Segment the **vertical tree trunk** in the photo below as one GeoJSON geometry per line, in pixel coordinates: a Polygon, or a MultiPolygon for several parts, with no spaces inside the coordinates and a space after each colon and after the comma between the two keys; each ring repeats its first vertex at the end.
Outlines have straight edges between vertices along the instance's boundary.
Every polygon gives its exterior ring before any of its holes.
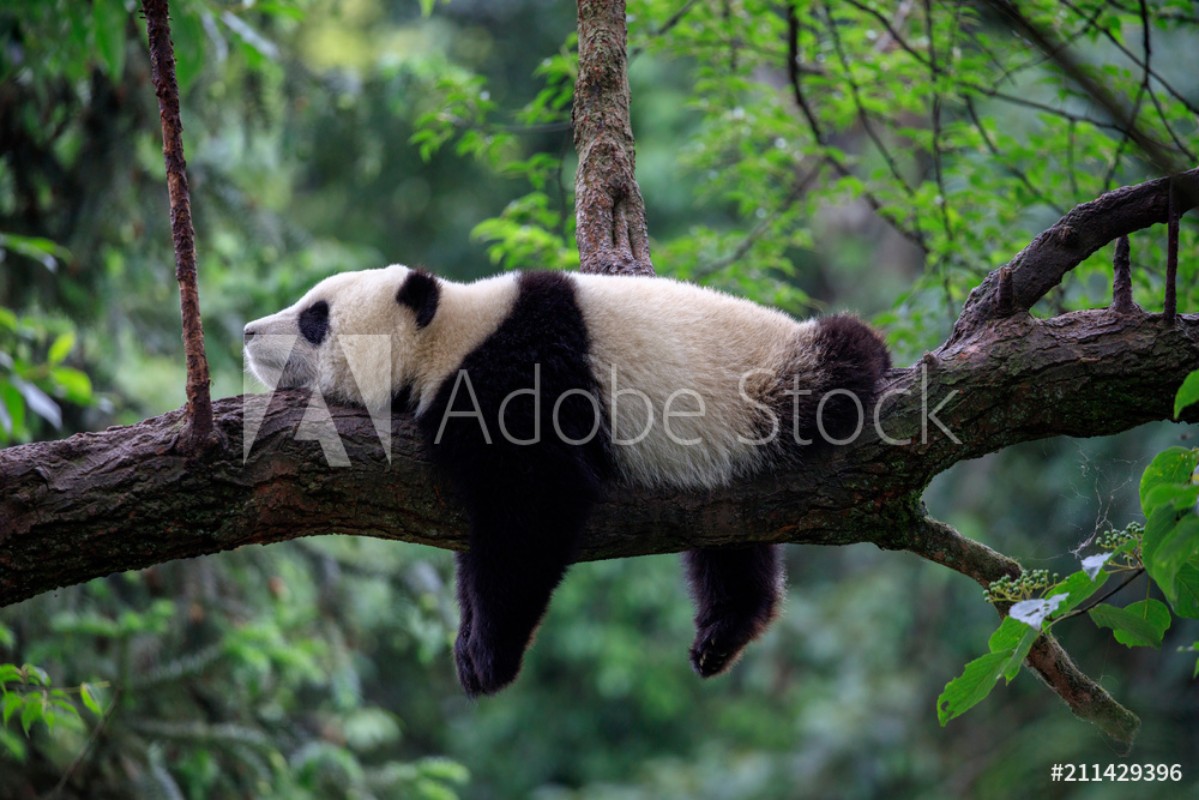
{"type": "Polygon", "coordinates": [[[582,272],[618,274],[653,274],[643,200],[635,178],[635,148],[629,113],[630,94],[627,78],[627,32],[624,0],[578,0],[579,71],[572,113],[575,146],[579,156],[576,186],[577,236],[582,272]]]}

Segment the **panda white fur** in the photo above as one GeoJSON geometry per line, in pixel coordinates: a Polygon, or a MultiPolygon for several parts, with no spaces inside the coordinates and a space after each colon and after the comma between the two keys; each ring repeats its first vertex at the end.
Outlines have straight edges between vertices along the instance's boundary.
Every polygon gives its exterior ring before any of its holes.
{"type": "MultiPolygon", "coordinates": [[[[467,694],[493,693],[512,681],[555,587],[576,554],[581,531],[606,482],[703,490],[821,453],[821,444],[850,437],[869,408],[890,358],[877,334],[853,317],[839,316],[803,322],[730,295],[663,278],[524,271],[462,285],[399,266],[330,276],[291,307],[244,327],[249,367],[268,386],[317,388],[327,398],[379,408],[393,402],[413,409],[433,461],[457,491],[472,521],[468,549],[457,561],[461,624],[455,650],[459,677],[467,694]]],[[[725,671],[775,616],[782,587],[782,562],[776,546],[752,545],[740,548],[691,551],[684,558],[698,614],[691,663],[705,677],[725,671]]]]}

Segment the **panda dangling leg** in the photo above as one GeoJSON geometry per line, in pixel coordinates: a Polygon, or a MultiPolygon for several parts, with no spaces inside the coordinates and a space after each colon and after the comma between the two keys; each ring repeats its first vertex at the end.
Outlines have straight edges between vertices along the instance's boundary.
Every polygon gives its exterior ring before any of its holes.
{"type": "Polygon", "coordinates": [[[527,488],[522,492],[513,487],[507,508],[475,508],[471,516],[470,550],[457,556],[457,578],[461,625],[455,645],[455,657],[460,683],[469,697],[495,693],[517,678],[524,656],[547,609],[551,596],[575,558],[580,533],[593,500],[583,493],[555,485],[557,496],[527,488]]]}
{"type": "Polygon", "coordinates": [[[684,559],[690,590],[696,606],[696,637],[690,652],[692,667],[702,678],[711,677],[726,671],[738,658],[745,647],[765,630],[778,613],[784,582],[784,570],[780,545],[755,544],[743,547],[716,549],[699,549],[685,552],[684,559]]]}

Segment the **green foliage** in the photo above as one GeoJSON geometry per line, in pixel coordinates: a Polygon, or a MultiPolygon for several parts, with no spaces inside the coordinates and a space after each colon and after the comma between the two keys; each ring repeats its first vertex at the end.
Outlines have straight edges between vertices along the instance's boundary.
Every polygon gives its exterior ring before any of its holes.
{"type": "Polygon", "coordinates": [[[0,307],[0,445],[29,440],[35,432],[47,429],[57,430],[63,428],[63,403],[82,409],[95,403],[91,381],[84,371],[65,363],[76,346],[77,336],[73,326],[65,320],[36,315],[19,316],[0,307]]]}
{"type": "MultiPolygon", "coordinates": [[[[50,730],[60,723],[78,727],[81,723],[80,713],[72,698],[72,694],[80,694],[85,706],[96,714],[101,714],[93,686],[84,684],[73,690],[51,688],[51,680],[46,670],[31,664],[20,666],[0,662],[0,722],[5,726],[18,722],[27,739],[33,727],[40,723],[50,730]]],[[[7,747],[7,756],[20,760],[24,759],[25,747],[12,738],[0,736],[0,745],[7,747]]]]}
{"type": "Polygon", "coordinates": [[[1150,597],[1121,608],[1098,601],[1085,610],[1098,627],[1111,629],[1116,641],[1128,647],[1161,647],[1174,615],[1196,619],[1199,607],[1199,449],[1173,447],[1157,455],[1141,475],[1140,497],[1147,524],[1132,523],[1121,531],[1108,531],[1097,537],[1094,544],[1106,552],[1082,560],[1082,568],[1063,579],[1044,570],[1027,571],[1015,578],[1004,577],[992,582],[984,593],[988,602],[1006,605],[1007,615],[989,642],[990,653],[969,663],[962,675],[950,681],[937,700],[938,718],[943,726],[986,698],[1001,675],[1011,682],[1036,638],[1063,620],[1077,615],[1080,604],[1092,598],[1111,573],[1147,574],[1170,605],[1150,597]]]}

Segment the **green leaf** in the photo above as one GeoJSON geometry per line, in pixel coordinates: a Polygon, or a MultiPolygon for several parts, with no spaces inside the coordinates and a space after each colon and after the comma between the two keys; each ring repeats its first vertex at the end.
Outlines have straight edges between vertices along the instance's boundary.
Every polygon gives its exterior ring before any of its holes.
{"type": "Polygon", "coordinates": [[[1147,502],[1154,487],[1165,484],[1188,485],[1191,481],[1191,476],[1199,459],[1199,453],[1192,449],[1177,447],[1172,447],[1157,455],[1143,473],[1140,484],[1140,496],[1143,512],[1148,519],[1154,510],[1147,502]]]}
{"type": "Polygon", "coordinates": [[[1199,565],[1194,560],[1181,566],[1175,578],[1175,588],[1176,596],[1170,600],[1175,614],[1181,617],[1199,619],[1199,565]]]}
{"type": "Polygon", "coordinates": [[[991,653],[1008,653],[1008,659],[1002,667],[1003,676],[1009,684],[1017,675],[1032,646],[1040,635],[1041,630],[1008,615],[991,637],[988,644],[991,653]]]}
{"type": "Polygon", "coordinates": [[[98,716],[102,716],[103,712],[101,705],[96,698],[92,686],[86,682],[80,685],[80,695],[84,706],[94,714],[98,716]]]}
{"type": "Polygon", "coordinates": [[[51,398],[35,385],[13,375],[10,380],[32,411],[47,421],[55,428],[60,428],[62,424],[61,409],[51,398]]]}
{"type": "Polygon", "coordinates": [[[93,391],[90,379],[86,374],[79,370],[69,367],[58,367],[50,371],[50,377],[66,400],[77,405],[89,405],[93,398],[93,391]]]}
{"type": "Polygon", "coordinates": [[[4,725],[8,724],[9,720],[12,716],[22,705],[24,701],[23,695],[13,692],[7,692],[3,694],[3,704],[2,717],[4,725]]]}
{"type": "Polygon", "coordinates": [[[16,435],[25,431],[25,404],[18,389],[10,382],[0,379],[0,405],[4,410],[0,415],[0,423],[7,435],[16,435]]]}
{"type": "Polygon", "coordinates": [[[937,701],[938,720],[944,727],[949,720],[957,717],[987,697],[994,687],[1013,654],[1011,650],[985,655],[968,663],[962,675],[948,682],[937,701]]]}
{"type": "Polygon", "coordinates": [[[1101,627],[1111,628],[1117,641],[1130,648],[1138,646],[1161,647],[1163,634],[1171,625],[1171,616],[1167,607],[1156,599],[1147,599],[1130,605],[1125,608],[1119,608],[1106,603],[1098,605],[1088,612],[1095,624],[1101,627]]]}
{"type": "Polygon", "coordinates": [[[43,718],[45,710],[45,699],[40,695],[26,697],[20,718],[20,723],[27,737],[31,727],[34,723],[43,718]]]}
{"type": "Polygon", "coordinates": [[[1160,507],[1167,506],[1176,510],[1185,510],[1193,507],[1199,498],[1199,485],[1190,484],[1186,485],[1181,485],[1170,483],[1165,483],[1154,486],[1148,493],[1146,500],[1146,506],[1155,510],[1160,507]]]}
{"type": "Polygon", "coordinates": [[[66,332],[58,336],[50,347],[47,356],[48,363],[52,366],[56,366],[62,363],[73,348],[76,340],[74,332],[66,332]]]}
{"type": "Polygon", "coordinates": [[[56,272],[58,261],[70,259],[69,251],[51,240],[40,237],[21,236],[13,234],[0,234],[0,251],[13,251],[38,262],[51,272],[56,272]]]}
{"type": "Polygon", "coordinates": [[[21,667],[27,683],[44,687],[49,686],[51,682],[49,675],[45,670],[35,665],[26,663],[21,667]]]}
{"type": "Polygon", "coordinates": [[[92,23],[95,39],[96,48],[108,74],[114,83],[119,84],[124,67],[126,39],[126,28],[129,17],[123,0],[92,0],[92,23]]]}
{"type": "Polygon", "coordinates": [[[23,672],[13,664],[0,664],[0,686],[7,683],[24,683],[23,672]]]}
{"type": "Polygon", "coordinates": [[[18,736],[0,727],[0,746],[9,753],[12,758],[19,762],[24,762],[26,755],[26,745],[18,736]]]}
{"type": "Polygon", "coordinates": [[[1093,579],[1081,570],[1070,575],[1053,590],[1053,596],[1064,593],[1067,597],[1064,603],[1059,606],[1052,615],[1053,618],[1059,618],[1074,609],[1090,597],[1100,588],[1104,585],[1110,573],[1100,570],[1093,579]]]}
{"type": "Polygon", "coordinates": [[[1174,403],[1174,419],[1178,418],[1182,410],[1198,402],[1199,402],[1199,369],[1190,373],[1183,382],[1177,391],[1174,403]]]}
{"type": "Polygon", "coordinates": [[[1199,558],[1199,516],[1187,514],[1178,519],[1178,512],[1168,506],[1160,506],[1149,519],[1142,542],[1142,556],[1148,573],[1158,585],[1171,603],[1177,600],[1176,582],[1177,576],[1184,565],[1199,558]]]}

